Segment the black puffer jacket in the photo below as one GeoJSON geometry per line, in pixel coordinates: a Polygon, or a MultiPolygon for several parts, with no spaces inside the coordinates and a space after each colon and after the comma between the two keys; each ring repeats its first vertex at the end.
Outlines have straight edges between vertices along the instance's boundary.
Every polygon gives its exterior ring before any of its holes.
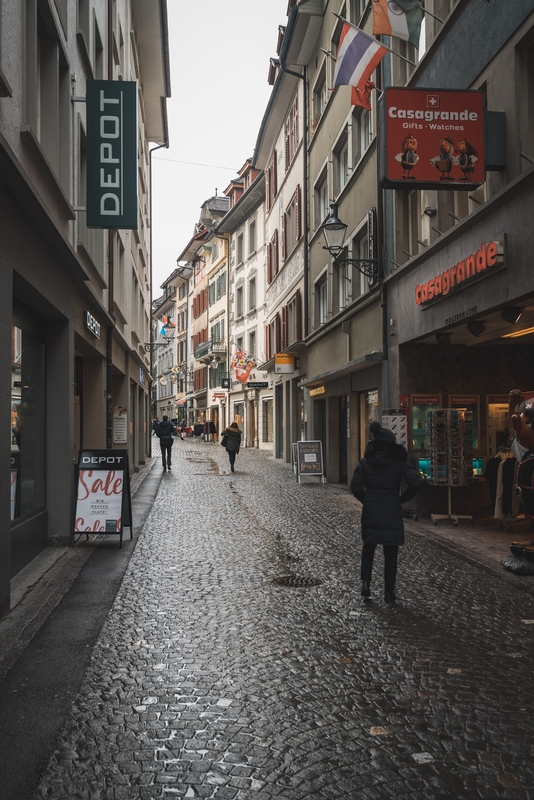
{"type": "Polygon", "coordinates": [[[172,437],[172,435],[175,431],[174,425],[170,421],[166,420],[159,423],[156,428],[156,434],[160,439],[164,438],[167,439],[172,437]]]}
{"type": "Polygon", "coordinates": [[[226,443],[226,448],[227,452],[232,452],[239,453],[241,441],[242,433],[241,429],[236,428],[228,427],[223,431],[223,436],[227,436],[226,443]]]}
{"type": "Polygon", "coordinates": [[[351,492],[363,505],[361,521],[361,534],[364,543],[399,545],[404,544],[404,528],[400,505],[414,496],[422,483],[422,479],[416,470],[409,464],[406,448],[390,441],[374,440],[367,444],[364,456],[356,466],[350,486],[351,492]],[[400,492],[401,477],[408,485],[401,496],[400,492]]]}

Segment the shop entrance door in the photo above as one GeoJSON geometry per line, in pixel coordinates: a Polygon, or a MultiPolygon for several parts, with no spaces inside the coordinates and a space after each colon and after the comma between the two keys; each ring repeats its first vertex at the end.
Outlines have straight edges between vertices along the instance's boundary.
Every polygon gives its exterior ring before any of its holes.
{"type": "Polygon", "coordinates": [[[276,430],[275,453],[275,458],[283,458],[283,429],[284,423],[283,400],[283,384],[278,384],[275,388],[275,416],[276,430]]]}
{"type": "Polygon", "coordinates": [[[345,485],[348,481],[348,444],[349,422],[349,416],[348,411],[349,407],[347,395],[339,397],[339,413],[338,417],[339,423],[339,482],[345,485]]]}
{"type": "Polygon", "coordinates": [[[327,468],[327,460],[326,456],[327,452],[326,447],[326,399],[314,400],[314,439],[322,441],[325,475],[327,468]]]}

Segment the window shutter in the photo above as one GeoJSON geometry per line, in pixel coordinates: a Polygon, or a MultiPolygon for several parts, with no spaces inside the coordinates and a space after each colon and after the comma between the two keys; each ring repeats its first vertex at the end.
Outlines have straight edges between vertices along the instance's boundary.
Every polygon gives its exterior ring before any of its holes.
{"type": "Polygon", "coordinates": [[[295,333],[296,337],[296,341],[302,341],[302,309],[301,294],[300,289],[297,289],[295,297],[295,326],[296,328],[295,333]]]}
{"type": "Polygon", "coordinates": [[[300,184],[298,184],[295,193],[295,213],[296,215],[295,228],[296,242],[300,239],[302,234],[301,211],[301,188],[300,184]]]}
{"type": "Polygon", "coordinates": [[[278,229],[275,229],[273,240],[273,274],[277,276],[279,269],[279,236],[278,229]]]}
{"type": "Polygon", "coordinates": [[[267,281],[269,285],[272,281],[273,277],[272,272],[272,245],[270,242],[267,246],[267,281]]]}
{"type": "Polygon", "coordinates": [[[289,120],[285,125],[285,171],[287,172],[290,166],[291,160],[291,147],[290,138],[291,126],[289,120]]]}
{"type": "Polygon", "coordinates": [[[281,345],[283,351],[288,345],[288,333],[287,329],[288,317],[288,310],[287,305],[282,307],[282,326],[281,345]]]}
{"type": "Polygon", "coordinates": [[[265,190],[266,206],[266,210],[269,211],[270,209],[270,167],[265,172],[265,190]]]}
{"type": "Polygon", "coordinates": [[[280,314],[281,313],[277,312],[275,318],[275,352],[280,352],[281,348],[281,321],[280,314]]]}
{"type": "Polygon", "coordinates": [[[287,235],[286,231],[287,227],[287,215],[285,211],[282,216],[281,254],[282,262],[285,262],[287,255],[288,250],[287,245],[287,235]]]}
{"type": "Polygon", "coordinates": [[[272,198],[275,199],[277,192],[277,153],[274,149],[272,159],[272,198]]]}
{"type": "Polygon", "coordinates": [[[293,110],[293,128],[294,146],[295,150],[299,141],[298,113],[298,95],[296,96],[294,105],[293,110]]]}
{"type": "Polygon", "coordinates": [[[265,353],[266,361],[269,361],[271,358],[271,329],[269,323],[265,327],[265,353]]]}

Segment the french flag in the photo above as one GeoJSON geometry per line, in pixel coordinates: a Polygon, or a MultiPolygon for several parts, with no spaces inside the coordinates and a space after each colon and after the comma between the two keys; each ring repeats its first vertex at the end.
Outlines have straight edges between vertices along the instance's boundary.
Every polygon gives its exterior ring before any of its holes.
{"type": "Polygon", "coordinates": [[[344,23],[342,28],[333,82],[334,86],[345,85],[356,87],[363,92],[371,75],[383,57],[389,50],[375,39],[352,25],[344,23]]]}

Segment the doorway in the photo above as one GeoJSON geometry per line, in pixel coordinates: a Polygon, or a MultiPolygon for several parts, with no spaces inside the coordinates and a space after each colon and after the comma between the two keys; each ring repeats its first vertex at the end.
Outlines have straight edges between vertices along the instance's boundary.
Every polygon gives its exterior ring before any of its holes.
{"type": "Polygon", "coordinates": [[[339,482],[345,485],[348,481],[348,460],[350,427],[349,414],[349,403],[348,398],[346,395],[339,397],[339,410],[338,419],[339,427],[338,431],[339,447],[339,482]]]}

